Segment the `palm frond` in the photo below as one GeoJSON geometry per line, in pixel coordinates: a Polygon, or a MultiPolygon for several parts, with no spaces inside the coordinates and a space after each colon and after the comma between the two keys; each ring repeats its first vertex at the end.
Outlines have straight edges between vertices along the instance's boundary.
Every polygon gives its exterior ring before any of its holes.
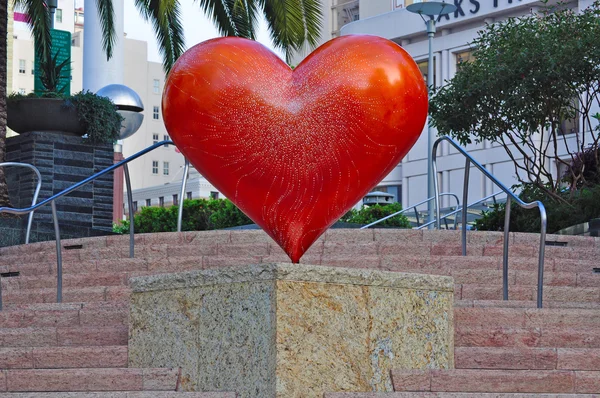
{"type": "Polygon", "coordinates": [[[34,39],[34,44],[35,50],[41,60],[52,60],[51,51],[50,16],[49,10],[45,1],[35,0],[13,0],[14,9],[21,11],[27,15],[27,23],[31,29],[34,39]]]}
{"type": "Polygon", "coordinates": [[[144,19],[151,22],[159,42],[159,47],[163,60],[163,67],[166,73],[168,74],[176,60],[180,57],[184,50],[184,35],[181,20],[180,9],[178,0],[135,0],[135,4],[142,15],[144,19]]]}
{"type": "Polygon", "coordinates": [[[285,52],[288,63],[293,52],[299,49],[306,43],[313,47],[318,43],[320,29],[322,24],[321,15],[322,15],[321,4],[319,0],[259,0],[262,4],[263,9],[269,28],[271,38],[274,44],[285,52]]]}
{"type": "Polygon", "coordinates": [[[234,9],[239,0],[198,0],[201,8],[212,20],[220,34],[224,36],[239,36],[238,26],[235,21],[236,16],[239,20],[239,15],[235,15],[234,9]]]}
{"type": "Polygon", "coordinates": [[[232,19],[237,30],[238,36],[248,38],[254,40],[256,39],[256,32],[259,20],[258,19],[258,3],[253,0],[235,0],[232,9],[232,19]]]}
{"type": "Polygon", "coordinates": [[[114,12],[112,0],[96,0],[96,4],[100,20],[102,32],[102,45],[108,60],[112,57],[113,48],[117,39],[114,24],[114,12]]]}

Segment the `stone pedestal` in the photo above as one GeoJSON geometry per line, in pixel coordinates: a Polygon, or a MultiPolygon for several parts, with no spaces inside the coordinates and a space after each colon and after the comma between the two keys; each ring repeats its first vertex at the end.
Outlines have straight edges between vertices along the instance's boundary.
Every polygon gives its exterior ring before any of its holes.
{"type": "MultiPolygon", "coordinates": [[[[85,144],[80,136],[46,132],[28,132],[7,139],[7,148],[6,161],[29,163],[37,167],[42,175],[42,186],[39,196],[39,201],[47,198],[113,164],[113,144],[93,145],[85,144]]],[[[56,201],[62,238],[71,238],[93,236],[112,232],[113,194],[113,175],[110,173],[56,201]]],[[[13,207],[23,208],[30,207],[36,185],[33,173],[29,169],[15,168],[7,168],[6,173],[10,196],[13,207]]],[[[48,205],[35,212],[31,238],[32,242],[55,239],[51,215],[51,207],[48,205]]],[[[21,238],[12,244],[23,244],[26,226],[26,215],[21,220],[21,238]]]]}
{"type": "Polygon", "coordinates": [[[453,280],[449,277],[374,271],[295,264],[263,264],[243,267],[227,268],[133,278],[130,316],[129,367],[181,367],[181,389],[188,391],[235,391],[242,397],[321,398],[324,392],[355,391],[393,391],[389,374],[391,369],[449,368],[453,366],[453,280]]]}

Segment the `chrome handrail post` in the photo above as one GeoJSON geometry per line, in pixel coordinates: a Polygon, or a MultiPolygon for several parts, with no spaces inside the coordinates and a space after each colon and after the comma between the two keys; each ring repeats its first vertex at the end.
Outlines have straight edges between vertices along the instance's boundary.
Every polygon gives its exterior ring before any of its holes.
{"type": "Polygon", "coordinates": [[[130,258],[134,258],[134,243],[135,239],[134,234],[135,225],[134,221],[134,217],[133,200],[131,186],[130,175],[128,165],[126,162],[123,166],[125,179],[126,183],[128,202],[130,227],[129,229],[130,243],[130,258]]]}
{"type": "Polygon", "coordinates": [[[537,204],[539,208],[540,212],[541,221],[540,242],[539,250],[538,271],[538,280],[537,303],[537,308],[542,308],[543,292],[543,281],[544,267],[545,245],[545,241],[547,225],[547,214],[543,203],[538,201],[537,204]]]}
{"type": "Polygon", "coordinates": [[[462,222],[462,229],[461,233],[462,245],[462,255],[465,256],[467,255],[466,230],[467,232],[467,217],[468,195],[468,191],[470,168],[470,159],[466,157],[464,177],[463,196],[462,222]]]}
{"type": "MultiPolygon", "coordinates": [[[[36,187],[32,201],[32,206],[34,206],[37,201],[39,193],[41,189],[42,181],[40,172],[37,168],[32,166],[32,169],[37,176],[37,182],[36,187]]],[[[34,211],[29,213],[27,226],[25,244],[29,244],[31,230],[34,213],[34,211]]]]}
{"type": "Polygon", "coordinates": [[[182,182],[180,193],[179,207],[178,210],[177,228],[177,232],[182,232],[182,223],[183,209],[184,197],[186,189],[187,182],[189,169],[189,161],[186,157],[184,166],[182,182]]]}
{"type": "Polygon", "coordinates": [[[60,233],[57,214],[56,205],[54,199],[51,202],[52,213],[55,233],[55,237],[57,253],[57,303],[62,303],[62,259],[61,244],[60,233]]]}
{"type": "Polygon", "coordinates": [[[511,197],[507,196],[505,211],[504,232],[503,255],[503,300],[508,300],[508,259],[509,232],[510,224],[511,202],[511,197]]]}
{"type": "Polygon", "coordinates": [[[438,140],[433,144],[431,161],[432,163],[432,176],[434,184],[434,192],[436,208],[436,221],[437,229],[440,230],[441,223],[440,216],[440,203],[439,186],[437,178],[437,147],[441,141],[438,140]]]}

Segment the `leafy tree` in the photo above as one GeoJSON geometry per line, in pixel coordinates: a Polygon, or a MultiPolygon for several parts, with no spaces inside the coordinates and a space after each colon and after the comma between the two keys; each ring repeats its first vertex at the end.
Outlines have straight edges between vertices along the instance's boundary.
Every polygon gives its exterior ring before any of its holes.
{"type": "Polygon", "coordinates": [[[600,138],[594,108],[600,105],[600,1],[580,12],[564,8],[549,8],[538,14],[517,18],[510,18],[502,23],[486,25],[472,44],[475,61],[460,65],[455,76],[446,86],[436,89],[430,104],[432,119],[440,134],[452,136],[463,144],[488,140],[501,144],[514,164],[517,177],[523,183],[531,182],[549,198],[556,202],[567,202],[573,199],[577,187],[585,184],[587,177],[584,167],[570,167],[585,164],[591,164],[598,171],[599,157],[598,146],[600,138]],[[562,175],[557,178],[552,168],[557,164],[565,165],[569,175],[567,179],[572,188],[566,196],[561,194],[562,175]],[[580,128],[572,131],[563,131],[567,120],[580,120],[580,128]]]}

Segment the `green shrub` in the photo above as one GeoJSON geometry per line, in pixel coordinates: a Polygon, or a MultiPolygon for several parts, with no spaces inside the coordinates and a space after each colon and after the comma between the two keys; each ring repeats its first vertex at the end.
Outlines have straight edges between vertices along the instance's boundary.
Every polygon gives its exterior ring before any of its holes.
{"type": "MultiPolygon", "coordinates": [[[[226,199],[194,199],[192,200],[184,200],[183,204],[182,227],[182,231],[196,231],[217,229],[245,225],[253,222],[230,201],[226,199]]],[[[171,206],[169,207],[143,207],[134,217],[135,233],[170,232],[177,230],[177,218],[179,206],[171,206]]],[[[120,224],[113,225],[113,232],[124,234],[129,232],[129,221],[124,221],[120,224]]]]}
{"type": "Polygon", "coordinates": [[[214,229],[220,229],[250,224],[253,222],[241,211],[229,200],[221,201],[221,206],[210,215],[210,222],[214,229]]]}
{"type": "MultiPolygon", "coordinates": [[[[386,205],[380,205],[364,206],[359,210],[352,209],[341,218],[340,221],[349,223],[364,224],[368,224],[387,216],[402,210],[402,206],[399,202],[386,205]]],[[[401,214],[377,224],[380,227],[388,227],[411,228],[411,225],[407,217],[401,214]]]]}
{"type": "MultiPolygon", "coordinates": [[[[547,233],[553,233],[565,228],[582,223],[587,222],[591,219],[600,217],[600,185],[583,188],[573,192],[564,191],[559,194],[565,199],[569,198],[570,202],[556,200],[541,189],[531,184],[524,184],[519,197],[525,202],[540,201],[544,204],[548,217],[547,233]]],[[[512,203],[511,208],[510,231],[517,232],[539,232],[541,227],[539,211],[535,209],[523,209],[518,204],[512,203]]],[[[484,212],[483,217],[475,221],[475,229],[480,230],[502,231],[504,227],[505,204],[497,204],[489,211],[484,212]]]]}

